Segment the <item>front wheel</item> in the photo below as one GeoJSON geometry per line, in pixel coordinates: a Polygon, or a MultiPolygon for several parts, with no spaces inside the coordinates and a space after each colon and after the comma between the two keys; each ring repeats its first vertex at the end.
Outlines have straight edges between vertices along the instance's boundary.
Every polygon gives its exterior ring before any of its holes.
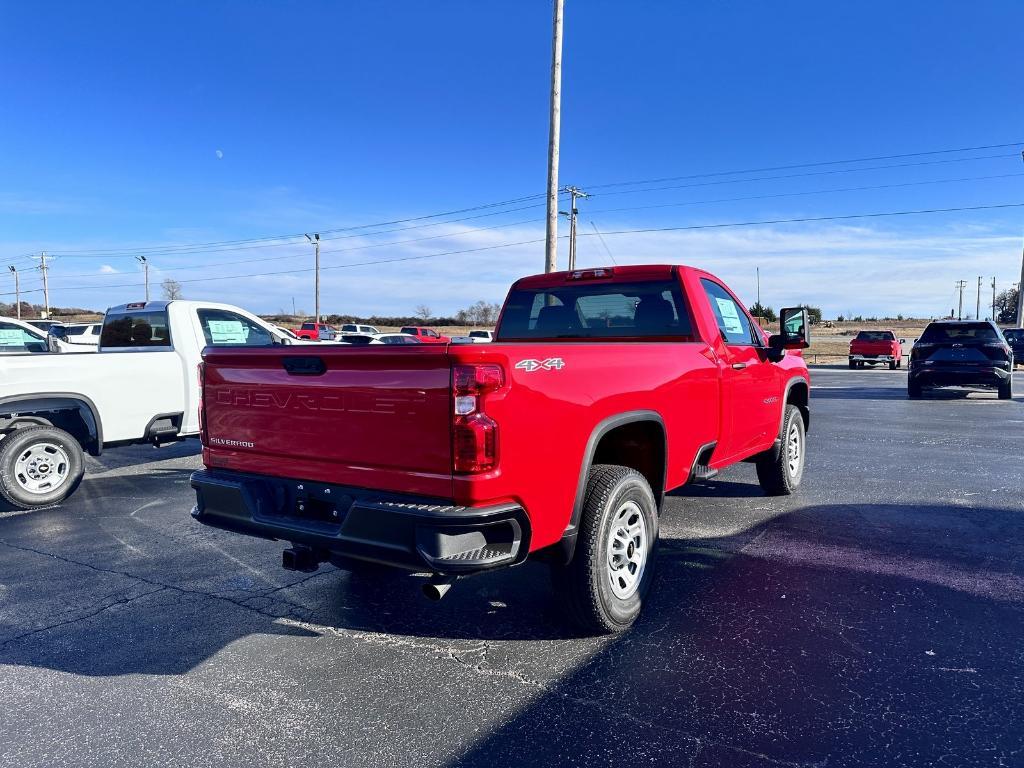
{"type": "Polygon", "coordinates": [[[768,495],[788,495],[794,492],[801,482],[805,459],[805,430],[802,416],[796,405],[786,404],[778,444],[758,456],[755,464],[759,481],[762,488],[768,495]]]}
{"type": "Polygon", "coordinates": [[[657,505],[649,484],[640,473],[630,468],[614,465],[595,465],[590,471],[574,555],[569,565],[554,566],[552,574],[555,588],[569,615],[580,628],[589,633],[604,634],[625,631],[636,620],[653,577],[658,533],[657,505]]]}
{"type": "Polygon", "coordinates": [[[18,507],[27,509],[48,506],[61,502],[76,489],[84,473],[84,461],[80,445],[75,438],[64,430],[48,426],[33,426],[15,430],[0,442],[0,493],[8,501],[18,507]]]}
{"type": "Polygon", "coordinates": [[[922,388],[920,384],[912,380],[908,380],[908,399],[920,399],[922,396],[922,388]]]}
{"type": "Polygon", "coordinates": [[[998,392],[998,398],[1006,400],[1012,398],[1012,377],[999,385],[998,392]]]}

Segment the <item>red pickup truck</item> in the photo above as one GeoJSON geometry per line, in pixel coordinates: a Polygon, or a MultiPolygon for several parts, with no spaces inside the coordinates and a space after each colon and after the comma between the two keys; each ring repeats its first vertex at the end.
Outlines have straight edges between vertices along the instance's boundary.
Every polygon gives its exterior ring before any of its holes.
{"type": "Polygon", "coordinates": [[[905,339],[898,339],[892,330],[876,330],[872,331],[862,330],[851,340],[849,352],[849,369],[862,367],[866,364],[872,367],[878,364],[887,364],[891,370],[900,367],[902,363],[902,353],[901,344],[905,343],[905,339]]]}
{"type": "Polygon", "coordinates": [[[683,266],[626,266],[539,275],[518,280],[510,289],[491,344],[324,347],[207,348],[201,368],[203,458],[206,469],[191,476],[197,495],[194,519],[229,531],[291,542],[283,557],[286,568],[312,571],[325,560],[349,568],[372,563],[434,574],[424,591],[438,599],[459,576],[522,563],[530,555],[550,561],[556,589],[575,621],[592,632],[625,630],[637,616],[652,575],[664,493],[745,459],[755,463],[761,486],[770,494],[789,494],[801,483],[809,419],[809,375],[800,350],[808,346],[808,318],[804,308],[782,310],[780,333],[768,338],[725,284],[707,272],[683,266]]]}
{"type": "Polygon", "coordinates": [[[451,341],[450,337],[445,336],[430,328],[414,326],[407,326],[400,329],[400,333],[414,336],[423,343],[432,343],[436,344],[443,343],[447,343],[451,341]]]}
{"type": "Polygon", "coordinates": [[[335,339],[338,333],[335,328],[325,323],[305,322],[297,329],[293,329],[293,332],[297,338],[317,341],[331,341],[335,339]]]}

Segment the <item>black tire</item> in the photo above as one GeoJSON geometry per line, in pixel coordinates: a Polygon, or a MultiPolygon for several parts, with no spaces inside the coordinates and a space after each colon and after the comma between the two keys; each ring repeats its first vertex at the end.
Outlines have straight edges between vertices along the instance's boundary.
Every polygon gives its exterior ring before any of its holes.
{"type": "Polygon", "coordinates": [[[552,576],[557,594],[572,621],[586,633],[605,634],[621,632],[629,628],[637,618],[653,578],[657,551],[658,529],[657,505],[649,484],[640,473],[630,468],[614,465],[595,465],[591,469],[585,494],[575,551],[570,564],[552,566],[552,576]],[[632,531],[623,539],[629,520],[643,528],[646,553],[642,552],[632,531]],[[612,555],[613,537],[628,543],[620,555],[612,555]],[[611,560],[629,558],[617,571],[623,575],[616,580],[611,560]],[[641,559],[637,564],[632,558],[638,554],[641,559]]]}
{"type": "Polygon", "coordinates": [[[902,360],[901,358],[896,361],[896,366],[897,368],[901,368],[902,366],[902,360]]]}
{"type": "Polygon", "coordinates": [[[920,399],[923,393],[921,385],[911,379],[908,379],[908,399],[920,399]]]}
{"type": "Polygon", "coordinates": [[[1012,399],[1012,378],[1008,378],[1004,383],[999,385],[998,392],[998,399],[1007,400],[1012,399]]]}
{"type": "Polygon", "coordinates": [[[889,365],[889,369],[891,370],[895,370],[897,366],[897,365],[896,361],[890,361],[889,365]]]}
{"type": "Polygon", "coordinates": [[[54,505],[64,500],[78,487],[84,472],[84,458],[78,441],[66,431],[51,426],[33,426],[15,430],[0,441],[0,494],[10,503],[20,508],[29,509],[54,505]]]}
{"type": "Polygon", "coordinates": [[[805,428],[801,413],[795,405],[786,404],[777,445],[757,457],[755,464],[759,482],[765,493],[772,496],[792,494],[800,484],[804,468],[806,452],[805,428]],[[790,449],[795,440],[795,457],[790,449]]]}
{"type": "Polygon", "coordinates": [[[851,369],[855,369],[856,367],[856,362],[852,360],[849,360],[849,368],[851,369]]]}

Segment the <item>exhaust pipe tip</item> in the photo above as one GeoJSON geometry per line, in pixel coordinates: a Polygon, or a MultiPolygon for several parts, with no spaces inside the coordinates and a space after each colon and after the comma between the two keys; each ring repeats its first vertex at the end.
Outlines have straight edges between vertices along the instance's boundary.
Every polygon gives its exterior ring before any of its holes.
{"type": "Polygon", "coordinates": [[[454,580],[442,580],[431,580],[423,585],[422,590],[425,597],[432,601],[440,601],[446,595],[453,585],[454,580]]]}

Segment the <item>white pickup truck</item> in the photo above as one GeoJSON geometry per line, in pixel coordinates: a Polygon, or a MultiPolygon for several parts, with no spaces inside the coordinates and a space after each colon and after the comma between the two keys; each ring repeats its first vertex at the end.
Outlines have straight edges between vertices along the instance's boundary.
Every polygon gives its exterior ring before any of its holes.
{"type": "Polygon", "coordinates": [[[10,503],[23,509],[56,504],[74,492],[84,474],[84,451],[98,456],[105,447],[148,442],[158,445],[198,434],[199,398],[198,367],[204,347],[214,345],[243,345],[304,344],[255,316],[231,305],[178,300],[133,303],[111,308],[105,316],[97,354],[4,354],[0,347],[0,493],[10,503]]]}

